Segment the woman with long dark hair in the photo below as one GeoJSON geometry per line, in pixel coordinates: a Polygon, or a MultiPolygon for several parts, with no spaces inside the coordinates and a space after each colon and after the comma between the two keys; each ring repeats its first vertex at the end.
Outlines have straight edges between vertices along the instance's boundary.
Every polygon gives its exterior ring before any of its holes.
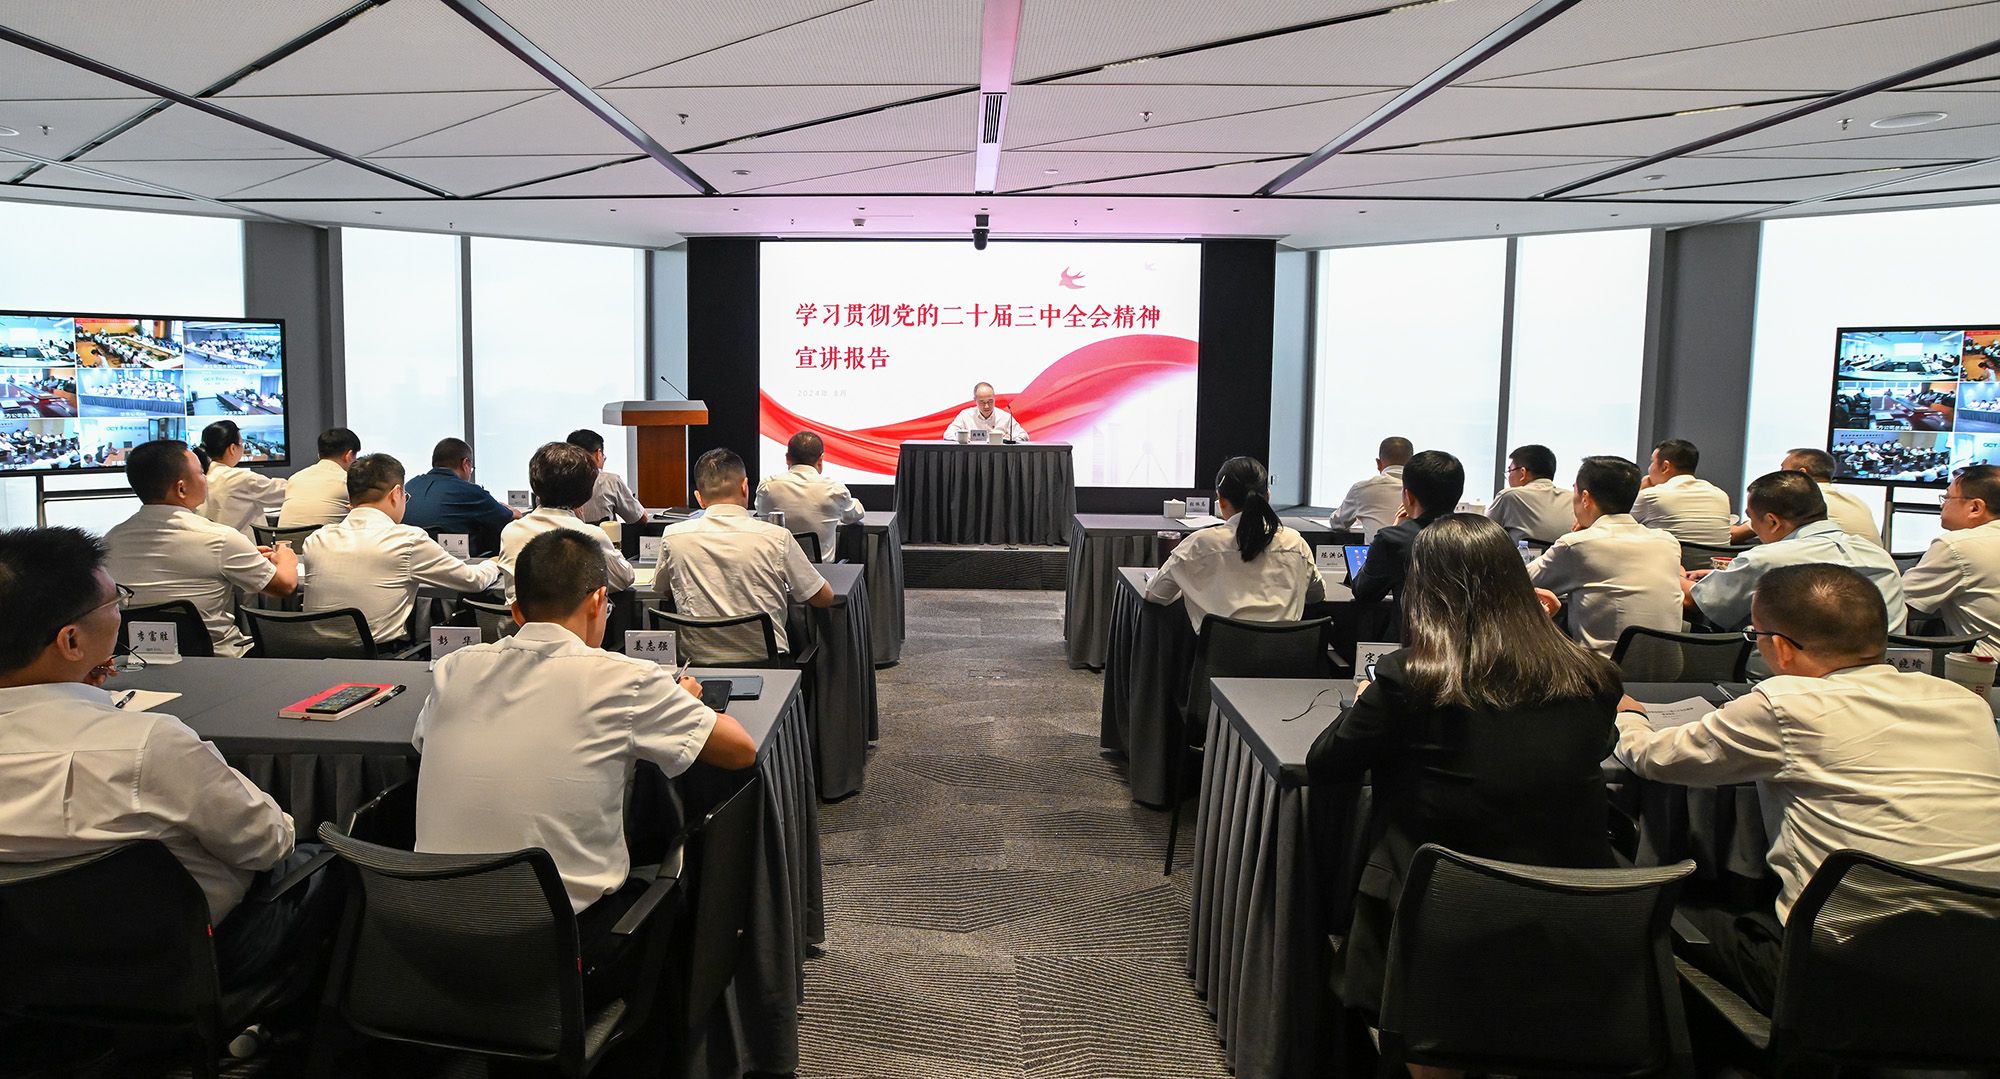
{"type": "Polygon", "coordinates": [[[1619,673],[1607,660],[1571,642],[1552,622],[1504,529],[1482,516],[1452,513],[1420,532],[1413,544],[1406,587],[1404,647],[1382,658],[1354,704],[1317,739],[1307,761],[1312,782],[1342,782],[1372,776],[1373,797],[1366,835],[1368,854],[1345,951],[1342,995],[1350,1007],[1378,1010],[1391,920],[1411,858],[1419,846],[1430,841],[1470,855],[1548,866],[1603,867],[1614,864],[1606,830],[1606,797],[1600,766],[1616,740],[1615,713],[1623,692],[1619,673]]]}
{"type": "Polygon", "coordinates": [[[1215,478],[1216,515],[1225,518],[1224,524],[1196,531],[1179,544],[1147,586],[1146,599],[1165,604],[1181,598],[1196,631],[1209,614],[1261,621],[1298,620],[1306,604],[1324,593],[1310,547],[1296,531],[1283,525],[1269,501],[1269,480],[1264,466],[1252,457],[1238,456],[1225,461],[1215,478]]]}

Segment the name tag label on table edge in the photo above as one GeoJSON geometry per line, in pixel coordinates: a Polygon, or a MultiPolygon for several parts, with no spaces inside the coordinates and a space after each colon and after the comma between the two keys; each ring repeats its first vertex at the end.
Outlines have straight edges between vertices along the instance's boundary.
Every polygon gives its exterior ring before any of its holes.
{"type": "Polygon", "coordinates": [[[178,627],[176,623],[136,621],[127,624],[127,644],[134,654],[151,657],[178,657],[178,627]]]}
{"type": "Polygon", "coordinates": [[[528,490],[509,490],[507,494],[507,503],[510,508],[517,509],[525,512],[533,509],[533,499],[532,492],[528,490]]]}
{"type": "Polygon", "coordinates": [[[1390,642],[1359,642],[1356,646],[1354,672],[1357,681],[1373,680],[1372,670],[1382,657],[1401,648],[1400,643],[1390,642]]]}
{"type": "Polygon", "coordinates": [[[1314,546],[1314,560],[1317,569],[1324,573],[1334,572],[1345,578],[1346,567],[1343,547],[1339,545],[1322,544],[1314,546]]]}
{"type": "Polygon", "coordinates": [[[1208,497],[1192,497],[1186,498],[1186,514],[1190,517],[1206,516],[1211,513],[1212,500],[1208,497]]]}
{"type": "Polygon", "coordinates": [[[1909,647],[1890,647],[1885,650],[1885,661],[1901,672],[1908,673],[1937,674],[1933,669],[1933,654],[1930,649],[1909,647]]]}
{"type": "Polygon", "coordinates": [[[639,543],[639,557],[641,561],[657,562],[660,558],[663,545],[663,536],[641,536],[639,543]]]}
{"type": "Polygon", "coordinates": [[[438,544],[448,553],[462,560],[470,558],[469,545],[469,535],[457,533],[440,533],[437,537],[438,544]]]}
{"type": "Polygon", "coordinates": [[[430,632],[431,656],[433,664],[453,652],[469,646],[481,643],[482,632],[479,626],[433,626],[430,632]]]}
{"type": "Polygon", "coordinates": [[[678,665],[676,631],[638,630],[628,630],[625,634],[624,650],[627,655],[632,657],[652,660],[662,665],[672,666],[678,665]]]}

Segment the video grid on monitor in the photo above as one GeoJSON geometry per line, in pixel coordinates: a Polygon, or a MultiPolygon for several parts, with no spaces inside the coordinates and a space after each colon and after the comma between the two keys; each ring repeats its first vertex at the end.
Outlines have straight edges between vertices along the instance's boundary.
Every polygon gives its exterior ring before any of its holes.
{"type": "Polygon", "coordinates": [[[166,437],[195,443],[203,427],[221,418],[233,418],[243,430],[247,462],[288,463],[283,323],[276,320],[171,318],[152,316],[0,311],[0,472],[122,468],[126,452],[143,442],[166,437]]]}
{"type": "Polygon", "coordinates": [[[1836,478],[1844,482],[1946,486],[1955,470],[1974,464],[2000,463],[2000,322],[1989,326],[1860,328],[1838,330],[1828,449],[1836,461],[1836,478]]]}

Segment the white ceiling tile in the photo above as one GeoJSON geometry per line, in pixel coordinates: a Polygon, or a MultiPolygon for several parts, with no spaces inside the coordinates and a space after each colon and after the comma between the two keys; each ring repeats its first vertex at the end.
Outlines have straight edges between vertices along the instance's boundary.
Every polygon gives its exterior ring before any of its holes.
{"type": "Polygon", "coordinates": [[[1511,132],[1655,116],[1740,104],[1742,95],[1723,91],[1598,90],[1584,91],[1532,88],[1446,86],[1396,118],[1357,145],[1356,150],[1370,150],[1511,132]]]}
{"type": "MultiPolygon", "coordinates": [[[[940,85],[745,86],[719,86],[610,89],[601,92],[608,102],[671,151],[717,143],[760,132],[901,101],[951,87],[940,85]]],[[[953,148],[970,147],[975,131],[969,120],[953,148]]],[[[854,145],[841,149],[916,149],[920,147],[854,145]]]]}
{"type": "Polygon", "coordinates": [[[582,200],[427,200],[415,202],[277,202],[245,205],[281,215],[334,224],[531,239],[565,240],[635,247],[668,247],[685,239],[658,220],[668,212],[663,205],[680,200],[657,200],[653,203],[582,200]]]}
{"type": "Polygon", "coordinates": [[[589,85],[597,86],[689,56],[719,48],[850,6],[854,0],[761,0],[753,4],[669,4],[651,0],[592,0],[588,18],[579,18],[575,0],[490,0],[489,4],[503,19],[589,85]]]}
{"type": "Polygon", "coordinates": [[[1522,0],[1454,0],[1448,3],[1419,4],[1327,27],[1120,66],[1077,77],[1077,82],[1310,85],[1410,85],[1426,76],[1522,11],[1522,0]]]}
{"type": "Polygon", "coordinates": [[[1526,199],[1566,182],[1587,177],[1608,167],[1609,163],[1595,162],[1586,164],[1558,164],[1477,174],[1442,176],[1397,182],[1383,182],[1336,187],[1286,188],[1284,194],[1315,195],[1339,194],[1361,197],[1526,199]]]}
{"type": "Polygon", "coordinates": [[[141,96],[141,92],[124,83],[96,75],[83,69],[10,43],[0,42],[0,100],[14,100],[70,98],[132,98],[141,96]]]}
{"type": "Polygon", "coordinates": [[[1381,0],[1268,0],[1252,4],[1215,3],[1210,0],[1125,0],[1119,3],[1077,3],[1072,0],[1026,0],[1022,11],[1015,64],[1016,82],[1218,41],[1383,8],[1381,0]]]}
{"type": "MultiPolygon", "coordinates": [[[[572,176],[558,177],[509,191],[507,195],[516,197],[551,196],[636,197],[658,195],[681,196],[698,194],[689,185],[651,158],[607,166],[572,176]]],[[[698,167],[696,173],[709,177],[698,167]]]]}
{"type": "MultiPolygon", "coordinates": [[[[1789,181],[1844,174],[1851,175],[1878,168],[1928,163],[1916,161],[1875,161],[1846,158],[1756,157],[1701,155],[1673,159],[1651,165],[1572,193],[1576,197],[1647,194],[1665,198],[1678,197],[1678,191],[1761,181],[1789,181]]],[[[1605,162],[1606,169],[1616,162],[1605,162]]]]}
{"type": "Polygon", "coordinates": [[[969,149],[977,136],[980,101],[977,93],[964,93],[940,99],[888,109],[730,145],[727,150],[745,152],[874,150],[879,151],[953,151],[969,149]]]}
{"type": "Polygon", "coordinates": [[[7,147],[24,150],[46,157],[60,158],[119,124],[140,114],[159,99],[67,99],[26,101],[0,100],[0,126],[16,129],[20,134],[4,140],[7,147]],[[50,129],[45,134],[41,129],[44,124],[50,129]]]}
{"type": "Polygon", "coordinates": [[[245,185],[229,194],[231,201],[278,199],[401,199],[424,196],[418,189],[341,161],[329,161],[265,182],[245,185]]]}
{"type": "Polygon", "coordinates": [[[178,0],[150,11],[136,8],[132,0],[0,0],[0,24],[174,89],[193,95],[313,29],[350,6],[353,0],[302,0],[249,4],[234,0],[178,0]]]}
{"type": "Polygon", "coordinates": [[[1246,196],[1262,187],[1292,163],[1288,158],[1280,161],[1251,161],[1176,172],[1170,174],[1127,179],[1116,179],[1064,185],[1050,190],[1060,193],[1081,194],[1148,194],[1229,195],[1246,196]]]}
{"type": "Polygon", "coordinates": [[[1744,183],[1729,183],[1703,187],[1682,187],[1653,191],[1632,191],[1603,197],[1623,199],[1667,200],[1682,199],[1716,199],[1738,201],[1748,200],[1787,203],[1841,193],[1895,178],[1902,173],[1908,173],[1912,184],[1920,183],[1918,176],[1935,166],[1913,165],[1906,168],[1884,167],[1817,175],[1801,174],[1790,178],[1744,183]]]}
{"type": "Polygon", "coordinates": [[[234,85],[225,95],[337,94],[519,89],[548,90],[549,82],[446,6],[433,0],[400,0],[367,10],[335,32],[234,85]]]}
{"type": "Polygon", "coordinates": [[[712,152],[689,155],[681,160],[719,190],[725,192],[753,191],[804,180],[839,177],[850,180],[865,189],[874,174],[889,167],[946,156],[924,151],[793,153],[746,153],[712,152]],[[737,176],[736,170],[746,171],[749,175],[737,176]]]}
{"type": "MultiPolygon", "coordinates": [[[[18,185],[0,186],[0,192],[12,191],[16,187],[42,187],[75,190],[118,192],[139,195],[161,196],[165,194],[156,187],[106,174],[100,166],[87,166],[91,171],[87,172],[64,165],[44,167],[18,185]]],[[[15,162],[0,156],[0,172],[11,172],[15,162]]],[[[294,168],[305,163],[295,161],[294,168]]]]}
{"type": "MultiPolygon", "coordinates": [[[[861,173],[805,180],[759,189],[759,194],[851,193],[861,194],[927,192],[950,193],[969,193],[974,181],[973,170],[974,154],[962,153],[884,167],[861,173]]],[[[863,212],[854,216],[870,216],[863,212]]]]}
{"type": "Polygon", "coordinates": [[[199,161],[137,161],[92,163],[90,167],[108,173],[150,182],[190,193],[217,198],[248,186],[264,182],[314,166],[310,160],[254,160],[199,161]]]}
{"type": "Polygon", "coordinates": [[[1004,147],[1022,149],[1094,136],[1260,111],[1265,109],[1378,92],[1386,87],[1195,86],[1055,83],[1033,86],[1017,86],[1010,92],[1003,141],[1004,147]]]}
{"type": "Polygon", "coordinates": [[[1867,142],[1880,149],[1885,139],[2000,123],[2000,93],[1955,93],[1936,91],[1902,91],[1880,93],[1796,119],[1714,147],[1714,152],[1729,152],[1767,148],[1789,148],[1788,156],[1845,156],[1851,145],[1867,142]],[[1946,119],[1918,128],[1880,129],[1869,126],[1875,121],[1920,112],[1945,112],[1946,119]]]}
{"type": "Polygon", "coordinates": [[[1905,184],[1898,184],[1868,193],[1830,201],[1809,203],[1773,211],[1772,216],[1789,216],[1982,203],[1992,203],[2000,193],[2000,163],[1986,163],[1981,165],[1931,177],[1917,176],[1905,184]]]}
{"type": "Polygon", "coordinates": [[[1337,155],[1287,188],[1285,193],[1294,194],[1455,177],[1490,177],[1505,173],[1532,172],[1556,167],[1590,165],[1608,166],[1614,159],[1594,157],[1420,153],[1349,153],[1337,155]]]}
{"type": "MultiPolygon", "coordinates": [[[[2000,8],[1989,2],[1792,34],[1633,57],[1498,79],[1491,84],[1574,87],[1609,87],[1827,92],[1840,91],[1897,73],[1992,38],[2000,8]]],[[[1953,77],[1966,78],[1984,73],[1984,68],[1960,68],[1953,77]]],[[[1679,18],[1679,6],[1670,10],[1679,18]]]]}
{"type": "Polygon", "coordinates": [[[1759,145],[1760,139],[1756,136],[1721,145],[1699,156],[1792,157],[1807,155],[1864,159],[1973,159],[1992,155],[2000,145],[2000,124],[1887,132],[1823,141],[1778,145],[1759,145]]]}
{"type": "Polygon", "coordinates": [[[370,158],[374,163],[461,195],[474,195],[583,168],[605,164],[621,158],[598,155],[500,155],[496,156],[394,157],[389,156],[370,158]]]}
{"type": "Polygon", "coordinates": [[[536,91],[500,91],[346,95],[306,95],[275,97],[233,97],[226,99],[226,107],[290,132],[358,156],[497,111],[538,96],[536,91]]]}
{"type": "Polygon", "coordinates": [[[1620,121],[1426,144],[1424,148],[1439,152],[1624,157],[1643,157],[1782,112],[1788,105],[1758,105],[1637,120],[1620,121]]]}
{"type": "Polygon", "coordinates": [[[825,15],[642,72],[610,84],[619,87],[760,85],[781,86],[877,83],[976,85],[979,81],[980,3],[976,0],[870,0],[825,15]]]}
{"type": "Polygon", "coordinates": [[[377,156],[501,156],[531,151],[552,154],[615,156],[637,151],[635,145],[574,99],[563,93],[549,93],[453,126],[376,150],[377,156]]]}
{"type": "Polygon", "coordinates": [[[244,158],[284,158],[317,159],[322,155],[184,105],[175,104],[84,155],[85,161],[235,159],[244,158]]]}
{"type": "Polygon", "coordinates": [[[1002,151],[997,188],[1003,192],[1043,188],[1146,173],[1165,173],[1233,163],[1243,161],[1243,155],[1223,153],[1145,153],[1102,151],[1002,151]]]}
{"type": "MultiPolygon", "coordinates": [[[[0,201],[46,203],[128,209],[150,212],[182,213],[206,216],[239,217],[247,218],[257,216],[248,211],[222,205],[169,196],[137,194],[140,189],[134,188],[132,193],[103,193],[78,190],[31,182],[17,185],[0,185],[0,201]]],[[[35,180],[40,181],[42,174],[37,174],[35,180]]]]}
{"type": "Polygon", "coordinates": [[[1245,115],[1192,121],[1178,124],[1153,124],[1134,130],[1046,145],[1041,149],[1212,152],[1247,154],[1306,153],[1317,149],[1394,96],[1393,90],[1327,101],[1270,109],[1245,115]]]}

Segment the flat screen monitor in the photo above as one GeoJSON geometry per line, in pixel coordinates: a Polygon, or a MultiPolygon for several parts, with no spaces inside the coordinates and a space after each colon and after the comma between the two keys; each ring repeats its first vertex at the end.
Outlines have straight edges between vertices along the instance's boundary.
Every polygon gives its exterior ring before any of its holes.
{"type": "Polygon", "coordinates": [[[1945,487],[1954,471],[1973,464],[2000,463],[2000,322],[1920,327],[1851,327],[1838,330],[1828,444],[1839,482],[1945,487]]]}
{"type": "Polygon", "coordinates": [[[289,464],[284,322],[272,319],[226,319],[36,311],[0,311],[0,473],[120,471],[128,451],[146,441],[167,438],[195,444],[206,425],[227,418],[242,431],[246,463],[289,464]]]}

